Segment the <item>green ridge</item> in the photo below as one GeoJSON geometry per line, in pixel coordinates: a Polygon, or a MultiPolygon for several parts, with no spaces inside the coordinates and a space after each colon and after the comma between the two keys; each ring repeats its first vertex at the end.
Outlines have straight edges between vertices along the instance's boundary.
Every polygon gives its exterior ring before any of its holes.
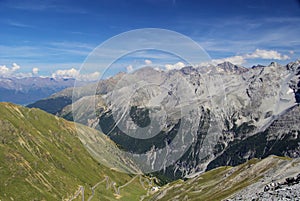
{"type": "MultiPolygon", "coordinates": [[[[115,144],[102,134],[94,130],[79,124],[76,131],[75,124],[37,109],[31,109],[7,103],[0,103],[0,201],[13,200],[67,200],[73,196],[81,185],[85,190],[84,196],[86,201],[92,193],[90,188],[107,177],[109,182],[105,181],[96,187],[94,196],[92,200],[139,200],[139,197],[146,194],[147,190],[143,188],[138,178],[133,180],[130,184],[120,190],[120,195],[117,195],[111,183],[115,182],[116,188],[125,184],[135,176],[117,172],[102,165],[93,158],[85,148],[80,140],[78,135],[87,137],[87,133],[91,132],[98,135],[103,142],[103,149],[109,146],[109,151],[116,149],[115,152],[118,152],[115,144]]],[[[113,154],[105,156],[117,164],[118,158],[117,158],[113,154]]],[[[76,200],[81,200],[81,194],[75,199],[76,200]]]]}
{"type": "Polygon", "coordinates": [[[235,167],[225,166],[214,169],[206,172],[194,178],[188,179],[186,181],[180,180],[170,183],[161,188],[158,192],[148,197],[146,200],[151,201],[165,201],[178,200],[201,201],[218,201],[223,200],[227,198],[237,192],[252,184],[257,182],[264,177],[264,174],[269,171],[278,166],[278,164],[284,161],[288,161],[292,160],[289,158],[273,156],[268,157],[268,158],[261,160],[255,158],[250,160],[245,163],[235,167]]]}

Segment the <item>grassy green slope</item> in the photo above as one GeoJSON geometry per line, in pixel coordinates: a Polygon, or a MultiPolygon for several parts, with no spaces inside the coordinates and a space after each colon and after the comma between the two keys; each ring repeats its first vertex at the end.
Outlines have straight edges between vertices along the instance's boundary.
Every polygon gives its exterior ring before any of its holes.
{"type": "MultiPolygon", "coordinates": [[[[100,164],[91,156],[82,143],[79,138],[84,142],[89,137],[85,134],[90,132],[99,137],[102,141],[104,150],[109,146],[109,151],[102,150],[106,153],[111,152],[117,147],[108,138],[94,130],[81,125],[76,129],[73,123],[51,115],[38,109],[30,109],[8,103],[0,103],[0,200],[69,200],[72,196],[78,192],[80,186],[84,186],[84,191],[85,201],[92,194],[91,187],[99,183],[96,187],[94,196],[92,200],[138,200],[141,195],[146,194],[147,183],[140,182],[140,177],[117,172],[100,164]],[[118,193],[118,187],[126,184],[127,182],[131,182],[126,186],[120,188],[118,193]]],[[[113,164],[117,164],[119,159],[107,154],[107,158],[112,160],[113,164]]],[[[81,200],[82,194],[79,194],[75,200],[81,200]]]]}
{"type": "Polygon", "coordinates": [[[279,166],[282,167],[295,166],[300,167],[299,161],[296,163],[290,161],[292,159],[274,156],[271,156],[262,160],[256,159],[252,159],[241,165],[234,167],[226,166],[228,167],[221,167],[211,170],[191,179],[185,180],[187,181],[180,180],[170,183],[163,187],[157,192],[150,196],[145,200],[152,201],[168,201],[175,200],[204,201],[208,200],[213,201],[217,201],[225,199],[248,186],[257,182],[267,174],[277,171],[279,166]]]}

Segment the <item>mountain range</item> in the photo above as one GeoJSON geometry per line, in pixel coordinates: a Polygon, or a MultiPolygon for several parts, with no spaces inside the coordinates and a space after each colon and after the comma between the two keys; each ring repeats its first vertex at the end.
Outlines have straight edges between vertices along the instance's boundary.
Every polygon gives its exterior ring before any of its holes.
{"type": "MultiPolygon", "coordinates": [[[[130,193],[120,193],[117,187],[111,187],[111,192],[106,195],[108,200],[208,200],[217,200],[230,199],[235,200],[270,199],[271,194],[281,195],[279,191],[290,185],[291,192],[283,196],[293,197],[300,188],[296,178],[299,173],[300,139],[299,133],[300,71],[300,60],[285,65],[273,62],[267,66],[259,65],[247,68],[226,62],[217,65],[195,66],[188,66],[178,70],[164,71],[146,67],[130,73],[120,73],[110,78],[74,88],[67,88],[46,98],[29,105],[25,108],[6,103],[1,104],[1,111],[5,111],[1,117],[1,133],[5,133],[2,138],[1,153],[16,153],[14,157],[4,156],[2,169],[5,180],[1,181],[9,193],[1,198],[5,200],[14,195],[15,180],[23,187],[23,180],[34,194],[28,194],[28,198],[47,199],[45,196],[56,195],[48,199],[69,198],[73,195],[82,196],[82,189],[87,189],[87,196],[95,195],[92,186],[97,184],[96,178],[104,177],[103,187],[108,175],[119,186],[127,186],[130,193]],[[41,171],[39,165],[32,166],[41,159],[46,166],[53,167],[53,174],[64,174],[59,178],[49,176],[47,171],[41,171]],[[64,183],[62,193],[57,189],[48,187],[44,183],[55,186],[60,179],[62,183],[73,179],[71,187],[64,183]],[[7,175],[18,175],[13,167],[20,167],[20,176],[11,178],[7,175]],[[264,190],[265,185],[277,186],[271,191],[264,190]],[[91,169],[81,168],[82,163],[90,164],[91,169]],[[87,171],[96,176],[85,177],[83,173],[87,171]],[[91,162],[81,162],[82,156],[91,162]],[[47,152],[55,154],[47,158],[47,152]],[[295,181],[285,183],[285,179],[295,181]],[[144,187],[146,180],[149,185],[144,187]],[[46,111],[44,113],[35,107],[46,111]],[[7,181],[13,182],[6,185],[7,181]]],[[[99,188],[98,195],[105,192],[105,188],[99,188]]]]}
{"type": "MultiPolygon", "coordinates": [[[[164,175],[174,178],[185,177],[201,171],[222,165],[236,165],[254,157],[265,157],[271,154],[293,157],[299,157],[298,115],[299,91],[300,60],[283,66],[273,62],[267,66],[256,66],[249,68],[234,65],[228,62],[213,66],[185,67],[179,70],[166,71],[160,71],[147,67],[128,74],[123,73],[93,85],[79,87],[73,105],[63,104],[52,113],[58,113],[63,117],[73,121],[76,115],[76,121],[91,126],[90,122],[99,122],[92,126],[107,134],[126,151],[151,154],[150,151],[153,147],[157,150],[164,146],[166,139],[170,143],[175,136],[174,132],[183,118],[177,113],[184,108],[195,114],[186,117],[188,121],[198,125],[193,131],[195,139],[185,153],[174,165],[164,168],[164,175]],[[163,124],[162,133],[147,141],[126,135],[120,128],[124,122],[129,127],[138,122],[147,124],[149,113],[152,113],[152,122],[163,124]],[[115,126],[122,114],[129,112],[136,117],[125,117],[115,126]],[[161,105],[168,109],[166,117],[161,119],[162,109],[161,105]],[[96,106],[92,105],[96,96],[96,106]],[[127,95],[132,96],[130,102],[127,95]],[[260,146],[264,150],[257,150],[260,146]]],[[[43,104],[50,106],[62,99],[72,100],[73,90],[67,89],[47,99],[42,100],[43,104]]],[[[147,136],[156,128],[147,126],[148,131],[142,134],[147,136]]],[[[29,106],[38,107],[40,102],[29,106]]],[[[171,151],[181,151],[175,148],[171,151]]]]}
{"type": "Polygon", "coordinates": [[[0,181],[0,200],[7,200],[126,200],[130,201],[137,200],[208,200],[293,200],[299,198],[300,176],[299,172],[300,164],[299,159],[292,159],[287,157],[269,156],[263,160],[254,158],[238,166],[221,166],[191,178],[177,180],[162,186],[157,185],[158,179],[150,175],[125,173],[127,168],[137,170],[135,165],[121,153],[117,145],[110,140],[107,136],[91,128],[65,120],[37,109],[31,109],[9,103],[0,103],[0,109],[3,113],[0,117],[0,152],[1,156],[0,181]],[[94,155],[94,145],[98,148],[97,153],[101,153],[101,160],[94,155]],[[111,164],[116,168],[107,168],[111,164]],[[123,173],[115,170],[124,169],[123,173]],[[88,144],[92,149],[86,149],[88,144]]]}
{"type": "Polygon", "coordinates": [[[66,88],[73,87],[74,85],[75,79],[69,78],[64,78],[66,79],[61,78],[39,77],[30,77],[18,78],[14,77],[8,78],[4,77],[0,77],[0,102],[13,102],[17,104],[26,105],[37,101],[41,99],[49,97],[52,94],[60,91],[66,88]]]}

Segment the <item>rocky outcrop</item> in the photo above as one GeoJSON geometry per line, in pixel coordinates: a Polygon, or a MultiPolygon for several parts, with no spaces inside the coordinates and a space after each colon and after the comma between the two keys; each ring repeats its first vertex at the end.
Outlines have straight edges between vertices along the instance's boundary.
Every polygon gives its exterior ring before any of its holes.
{"type": "Polygon", "coordinates": [[[273,154],[282,156],[286,156],[294,158],[300,157],[300,137],[298,134],[300,131],[300,118],[299,114],[300,110],[300,106],[296,105],[286,111],[269,125],[266,130],[253,135],[246,138],[242,140],[236,140],[229,144],[225,151],[215,159],[208,165],[208,169],[212,169],[219,166],[224,165],[237,165],[246,161],[254,157],[259,158],[264,158],[268,156],[273,154]]]}
{"type": "Polygon", "coordinates": [[[258,192],[252,195],[249,194],[239,195],[230,199],[226,199],[226,201],[232,201],[243,200],[248,201],[246,200],[253,201],[263,201],[276,200],[283,201],[296,200],[300,200],[300,174],[297,175],[297,176],[285,178],[283,182],[278,182],[274,181],[264,186],[263,191],[262,190],[258,190],[258,192]]]}
{"type": "Polygon", "coordinates": [[[249,71],[248,68],[247,68],[240,66],[235,65],[229,62],[224,62],[222,63],[217,65],[218,72],[220,72],[225,71],[223,72],[228,73],[241,74],[246,72],[249,71]]]}
{"type": "Polygon", "coordinates": [[[256,159],[252,159],[240,165],[233,167],[227,166],[220,167],[195,176],[195,177],[184,180],[179,180],[161,187],[157,192],[146,200],[157,201],[194,200],[192,201],[205,200],[243,201],[266,200],[299,200],[299,182],[298,184],[300,162],[299,159],[292,159],[285,157],[270,156],[262,160],[256,159]],[[268,191],[264,191],[266,185],[271,187],[268,191]]]}
{"type": "Polygon", "coordinates": [[[290,186],[295,185],[300,183],[300,172],[297,176],[293,177],[289,177],[284,180],[286,181],[280,182],[273,182],[269,184],[267,184],[264,188],[264,192],[268,192],[277,190],[278,189],[282,189],[286,187],[286,186],[290,186]]]}

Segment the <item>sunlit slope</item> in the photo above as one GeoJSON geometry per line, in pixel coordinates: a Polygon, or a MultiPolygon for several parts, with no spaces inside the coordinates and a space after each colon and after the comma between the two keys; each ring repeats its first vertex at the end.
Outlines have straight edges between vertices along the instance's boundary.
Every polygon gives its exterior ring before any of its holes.
{"type": "Polygon", "coordinates": [[[228,167],[221,167],[211,170],[191,179],[185,181],[179,180],[166,185],[146,200],[157,201],[185,200],[194,201],[204,201],[208,200],[213,201],[223,200],[232,196],[242,190],[251,194],[259,193],[264,191],[264,186],[275,181],[281,181],[288,177],[298,175],[300,168],[300,160],[274,156],[270,156],[262,160],[256,159],[252,159],[241,165],[234,167],[226,166],[228,167]]]}
{"type": "Polygon", "coordinates": [[[139,200],[140,196],[147,193],[147,188],[149,185],[146,177],[125,174],[113,170],[96,161],[85,148],[83,144],[96,147],[95,141],[99,145],[96,152],[96,156],[100,157],[99,152],[103,156],[102,160],[112,164],[117,168],[126,168],[126,164],[122,166],[122,160],[120,153],[115,144],[105,136],[97,131],[81,125],[77,125],[77,130],[74,124],[62,119],[37,109],[30,109],[8,103],[0,103],[0,200],[70,200],[72,197],[80,201],[83,195],[82,190],[83,188],[85,200],[114,200],[139,200]],[[95,186],[94,196],[90,197],[92,193],[91,187],[95,186]]]}

